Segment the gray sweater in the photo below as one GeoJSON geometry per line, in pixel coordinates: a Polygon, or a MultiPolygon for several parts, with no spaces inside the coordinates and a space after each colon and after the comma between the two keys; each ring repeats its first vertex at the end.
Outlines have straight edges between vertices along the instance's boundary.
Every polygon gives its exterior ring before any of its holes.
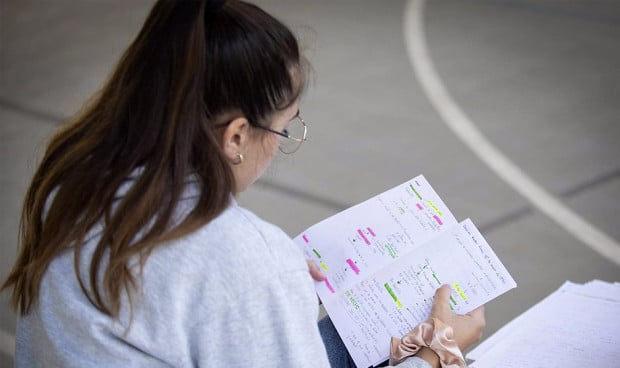
{"type": "MultiPolygon", "coordinates": [[[[129,310],[126,295],[119,320],[113,320],[95,308],[86,298],[78,284],[73,265],[74,253],[70,250],[53,260],[43,278],[39,300],[30,313],[18,320],[15,363],[17,367],[208,367],[325,367],[329,365],[325,348],[317,327],[318,304],[312,281],[302,254],[292,240],[278,228],[265,222],[233,201],[232,205],[218,217],[192,234],[158,247],[149,257],[143,269],[137,294],[132,294],[133,312],[129,310]]],[[[86,276],[92,250],[98,238],[99,229],[94,228],[81,261],[82,272],[86,276]]],[[[192,206],[194,200],[190,190],[179,207],[180,216],[192,206]]],[[[409,359],[407,366],[427,366],[418,359],[409,359]]]]}

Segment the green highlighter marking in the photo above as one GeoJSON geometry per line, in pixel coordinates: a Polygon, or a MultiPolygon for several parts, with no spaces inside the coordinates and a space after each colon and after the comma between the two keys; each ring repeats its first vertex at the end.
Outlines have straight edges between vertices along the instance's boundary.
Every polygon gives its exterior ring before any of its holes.
{"type": "Polygon", "coordinates": [[[386,244],[385,247],[388,252],[388,255],[393,259],[397,258],[396,253],[396,252],[393,247],[392,244],[386,244]]]}
{"type": "Polygon", "coordinates": [[[318,258],[321,258],[321,256],[317,250],[316,249],[312,249],[312,250],[318,258]]]}
{"type": "Polygon", "coordinates": [[[387,282],[386,284],[385,282],[384,286],[395,302],[398,308],[400,309],[403,307],[401,302],[400,302],[395,294],[387,282]]]}
{"type": "Polygon", "coordinates": [[[457,303],[451,295],[449,298],[451,302],[455,305],[457,305],[457,303]]]}
{"type": "Polygon", "coordinates": [[[441,284],[441,283],[439,279],[437,277],[435,273],[433,273],[432,276],[438,283],[440,286],[441,284]]]}
{"type": "Polygon", "coordinates": [[[420,200],[422,200],[422,197],[421,196],[413,186],[414,185],[410,184],[410,187],[415,194],[419,199],[420,200]]]}

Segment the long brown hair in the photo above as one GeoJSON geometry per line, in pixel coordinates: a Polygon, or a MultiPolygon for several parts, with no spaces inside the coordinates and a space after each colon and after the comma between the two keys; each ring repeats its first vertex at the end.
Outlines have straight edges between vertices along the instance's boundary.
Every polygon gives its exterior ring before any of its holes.
{"type": "Polygon", "coordinates": [[[15,265],[1,289],[12,288],[12,305],[20,314],[27,314],[37,300],[42,278],[51,260],[68,249],[74,252],[74,271],[82,289],[93,305],[112,317],[118,316],[122,291],[132,291],[138,285],[129,261],[137,256],[142,267],[148,256],[162,242],[188,234],[220,214],[229,204],[235,185],[230,165],[222,152],[214,126],[219,115],[238,110],[253,124],[264,124],[269,115],[295,101],[304,85],[302,61],[296,39],[287,27],[257,7],[241,1],[184,1],[162,0],[155,4],[137,37],[121,58],[110,79],[85,110],[52,138],[40,165],[34,175],[23,205],[20,228],[20,251],[15,265]],[[173,214],[190,174],[199,180],[200,194],[193,209],[180,223],[173,223],[173,214]],[[87,280],[83,280],[80,263],[87,234],[98,223],[103,229],[91,259],[87,280]],[[116,198],[120,185],[137,172],[135,182],[122,198],[116,198]]]}

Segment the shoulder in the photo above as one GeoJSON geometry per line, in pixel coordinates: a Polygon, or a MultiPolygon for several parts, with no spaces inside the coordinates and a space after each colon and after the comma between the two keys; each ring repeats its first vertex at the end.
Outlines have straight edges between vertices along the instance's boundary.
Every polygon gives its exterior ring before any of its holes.
{"type": "Polygon", "coordinates": [[[147,259],[142,273],[141,282],[140,310],[135,311],[136,323],[141,318],[156,315],[169,321],[191,317],[193,325],[209,326],[208,330],[219,336],[216,332],[221,321],[213,316],[227,315],[228,323],[243,331],[251,327],[257,331],[265,331],[266,327],[285,321],[291,307],[289,298],[293,296],[303,307],[296,312],[311,320],[316,318],[316,296],[303,254],[292,240],[279,228],[261,219],[250,211],[234,203],[215,219],[189,235],[158,247],[147,259]]]}
{"type": "Polygon", "coordinates": [[[287,254],[293,256],[302,255],[293,241],[281,228],[262,219],[249,210],[241,207],[234,200],[229,207],[221,214],[188,238],[195,240],[202,244],[226,244],[226,248],[238,251],[243,250],[250,254],[266,256],[287,254]]]}
{"type": "Polygon", "coordinates": [[[261,251],[275,252],[279,254],[283,252],[297,251],[297,247],[289,236],[279,227],[262,219],[249,210],[234,203],[220,216],[213,221],[211,228],[216,231],[225,230],[227,238],[232,238],[240,243],[246,243],[251,242],[255,245],[260,245],[261,251]]]}
{"type": "Polygon", "coordinates": [[[230,206],[217,217],[191,234],[162,245],[151,254],[145,265],[145,275],[160,278],[162,273],[167,275],[165,279],[180,277],[210,282],[224,281],[228,284],[247,281],[251,277],[255,283],[271,274],[282,273],[293,271],[307,271],[307,265],[301,251],[291,238],[278,227],[263,220],[249,210],[241,207],[233,201],[230,206]],[[169,274],[176,271],[176,276],[169,274]]]}

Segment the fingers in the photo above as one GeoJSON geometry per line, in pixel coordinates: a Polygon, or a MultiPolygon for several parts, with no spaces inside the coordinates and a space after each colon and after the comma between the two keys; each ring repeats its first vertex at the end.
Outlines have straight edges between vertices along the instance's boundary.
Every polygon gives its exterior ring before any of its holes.
{"type": "Polygon", "coordinates": [[[444,284],[436,290],[435,297],[445,299],[445,301],[448,301],[448,299],[451,293],[451,289],[450,285],[444,284]]]}
{"type": "MultiPolygon", "coordinates": [[[[450,285],[443,285],[436,290],[435,294],[434,301],[431,312],[433,316],[441,317],[445,318],[453,314],[452,309],[450,309],[450,304],[449,299],[452,292],[450,285]]],[[[476,320],[484,321],[484,305],[479,307],[466,314],[476,320]]]]}
{"type": "Polygon", "coordinates": [[[449,285],[443,285],[437,289],[435,294],[434,301],[431,312],[431,315],[436,316],[441,319],[446,317],[446,313],[451,313],[449,305],[449,297],[451,293],[451,289],[449,285]]]}
{"type": "Polygon", "coordinates": [[[320,269],[315,263],[308,259],[307,261],[309,272],[312,278],[316,281],[323,281],[325,278],[325,276],[320,269]]]}
{"type": "Polygon", "coordinates": [[[464,315],[454,313],[450,307],[450,296],[452,292],[450,285],[444,285],[436,290],[433,305],[431,311],[431,317],[437,318],[446,324],[453,328],[454,338],[461,350],[465,349],[480,340],[485,325],[484,306],[479,307],[464,315]]]}

